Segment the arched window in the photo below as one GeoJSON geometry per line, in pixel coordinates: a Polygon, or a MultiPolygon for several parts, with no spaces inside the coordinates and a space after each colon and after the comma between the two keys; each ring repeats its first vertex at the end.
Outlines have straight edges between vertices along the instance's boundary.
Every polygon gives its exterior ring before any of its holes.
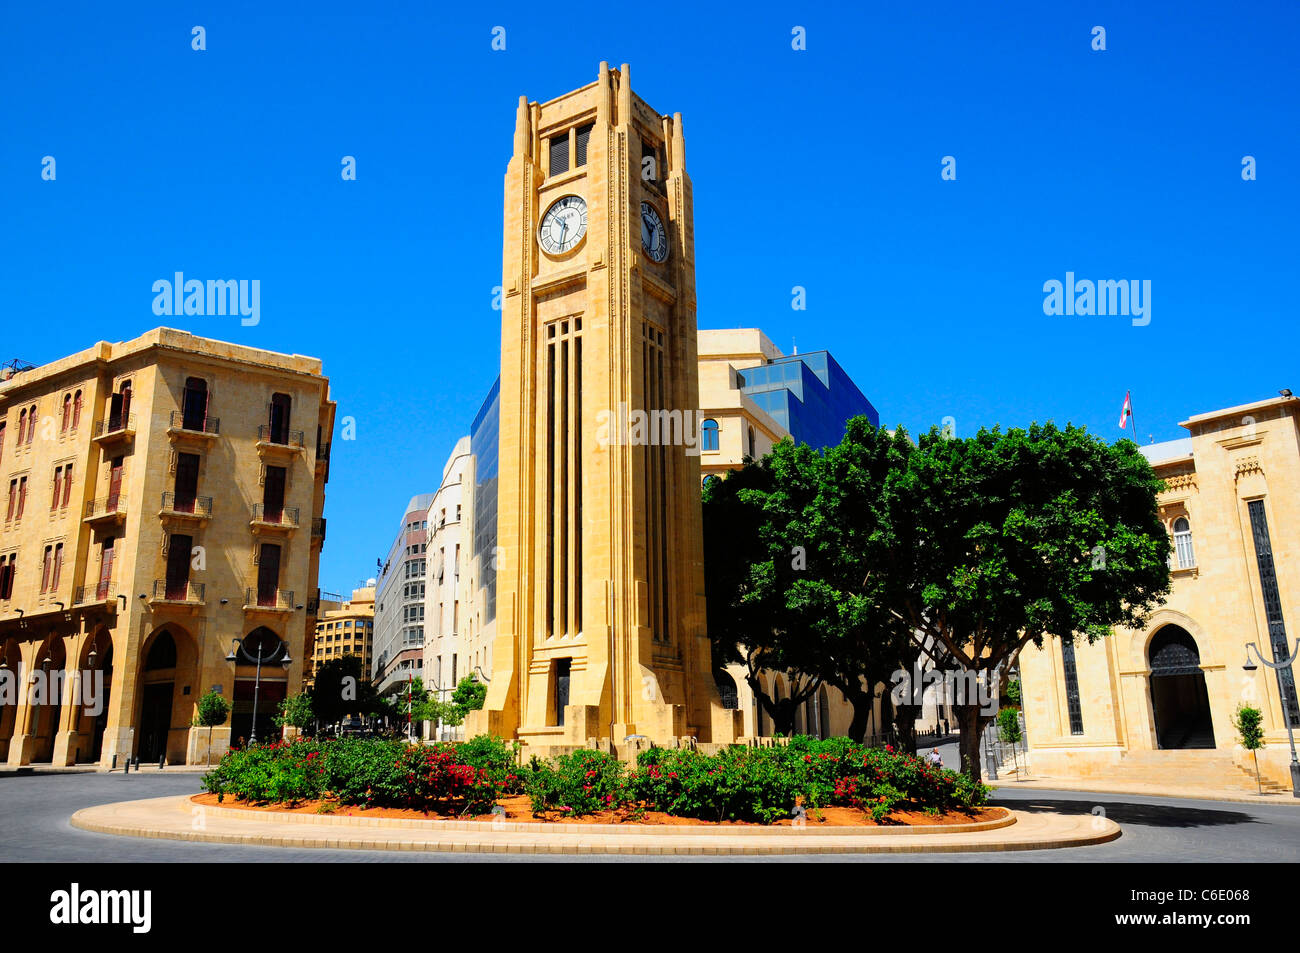
{"type": "Polygon", "coordinates": [[[1177,562],[1177,568],[1182,569],[1192,568],[1196,566],[1190,524],[1187,518],[1180,517],[1174,521],[1173,527],[1174,545],[1177,562]]]}
{"type": "Polygon", "coordinates": [[[73,396],[72,417],[71,427],[75,431],[79,426],[83,399],[81,390],[77,390],[73,396]]]}
{"type": "Polygon", "coordinates": [[[38,414],[37,406],[33,405],[29,408],[28,417],[28,430],[26,440],[27,445],[31,445],[33,441],[37,422],[38,414]]]}
{"type": "Polygon", "coordinates": [[[146,671],[173,669],[177,666],[177,649],[175,641],[170,632],[165,630],[158,634],[148,653],[144,669],[146,671]]]}
{"type": "Polygon", "coordinates": [[[704,420],[701,426],[701,433],[700,438],[701,444],[700,449],[703,451],[715,451],[719,450],[720,443],[719,438],[720,430],[718,422],[714,419],[710,418],[704,420]]]}
{"type": "Polygon", "coordinates": [[[27,418],[27,411],[24,407],[20,412],[18,425],[16,446],[20,446],[24,443],[26,430],[27,418]]]}
{"type": "Polygon", "coordinates": [[[72,407],[72,394],[66,394],[63,402],[60,433],[66,433],[71,423],[72,407]]]}

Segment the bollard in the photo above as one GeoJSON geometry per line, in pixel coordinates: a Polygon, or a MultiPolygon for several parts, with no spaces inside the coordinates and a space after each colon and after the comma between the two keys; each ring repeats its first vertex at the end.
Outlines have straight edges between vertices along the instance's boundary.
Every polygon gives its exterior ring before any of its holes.
{"type": "Polygon", "coordinates": [[[113,754],[111,762],[110,771],[116,770],[118,758],[118,754],[113,754]]]}
{"type": "Polygon", "coordinates": [[[129,774],[131,766],[131,760],[129,756],[124,763],[124,774],[129,774]]]}
{"type": "Polygon", "coordinates": [[[160,771],[164,770],[165,762],[165,753],[160,755],[159,766],[158,766],[160,771]]]}

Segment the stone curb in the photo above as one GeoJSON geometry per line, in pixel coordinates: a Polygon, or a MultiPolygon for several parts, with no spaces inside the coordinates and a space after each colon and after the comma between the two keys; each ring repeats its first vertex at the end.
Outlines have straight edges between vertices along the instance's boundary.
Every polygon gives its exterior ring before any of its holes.
{"type": "Polygon", "coordinates": [[[1186,789],[1139,790],[1118,785],[1101,787],[1080,787],[1077,782],[1051,779],[1041,780],[984,782],[992,786],[994,797],[999,789],[1032,791],[1036,790],[1091,794],[1103,794],[1239,803],[1266,806],[1300,807],[1300,799],[1287,794],[1268,794],[1262,795],[1233,794],[1209,792],[1205,793],[1191,793],[1186,789]]]}
{"type": "MultiPolygon", "coordinates": [[[[381,819],[362,819],[367,825],[321,824],[313,831],[309,822],[298,821],[301,833],[277,829],[288,815],[195,805],[186,795],[102,805],[77,811],[69,822],[76,828],[106,834],[198,842],[265,846],[458,853],[684,856],[969,852],[1050,849],[1106,843],[1120,836],[1120,827],[1112,821],[1087,815],[1011,812],[1011,825],[961,833],[924,832],[920,837],[890,830],[885,836],[818,832],[822,836],[804,837],[808,829],[761,830],[758,834],[735,835],[733,828],[700,828],[670,835],[655,827],[633,834],[617,825],[581,825],[579,830],[555,832],[550,825],[519,825],[546,831],[493,830],[489,821],[470,831],[432,825],[467,822],[412,821],[424,828],[389,828],[370,825],[381,819]],[[194,828],[195,808],[202,808],[201,827],[194,828]],[[595,826],[619,828],[616,832],[592,831],[595,826]],[[391,836],[398,829],[406,836],[391,836]]],[[[354,820],[327,816],[306,815],[311,820],[354,820]]]]}

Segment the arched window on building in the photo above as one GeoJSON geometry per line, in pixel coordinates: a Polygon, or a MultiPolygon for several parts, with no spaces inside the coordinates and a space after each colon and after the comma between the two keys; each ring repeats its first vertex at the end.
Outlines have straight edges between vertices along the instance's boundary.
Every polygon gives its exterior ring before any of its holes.
{"type": "Polygon", "coordinates": [[[70,427],[72,414],[72,395],[69,393],[64,396],[61,420],[60,433],[66,433],[70,427]]]}
{"type": "Polygon", "coordinates": [[[1196,567],[1190,523],[1186,517],[1179,517],[1173,523],[1173,533],[1176,564],[1176,568],[1185,569],[1196,567]]]}
{"type": "Polygon", "coordinates": [[[720,443],[719,436],[720,432],[719,423],[714,419],[710,418],[704,420],[701,425],[700,442],[700,450],[705,451],[719,451],[720,443]]]}
{"type": "Polygon", "coordinates": [[[71,425],[73,430],[78,429],[81,415],[83,401],[82,390],[77,390],[73,396],[72,415],[72,421],[71,425]]]}

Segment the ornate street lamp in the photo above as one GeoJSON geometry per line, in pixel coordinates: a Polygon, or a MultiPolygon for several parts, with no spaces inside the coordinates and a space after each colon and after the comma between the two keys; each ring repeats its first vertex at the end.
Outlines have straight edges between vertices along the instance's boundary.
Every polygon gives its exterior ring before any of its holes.
{"type": "MultiPolygon", "coordinates": [[[[1279,689],[1288,736],[1291,757],[1290,768],[1294,797],[1300,798],[1300,762],[1298,762],[1288,693],[1285,686],[1279,678],[1279,689]]],[[[1255,642],[1246,643],[1246,664],[1242,667],[1246,672],[1254,671],[1258,668],[1251,660],[1251,648],[1264,666],[1277,671],[1285,669],[1292,673],[1292,686],[1294,686],[1294,673],[1291,667],[1300,655],[1300,640],[1297,640],[1296,647],[1285,660],[1277,660],[1276,655],[1276,647],[1269,643],[1274,658],[1272,662],[1264,657],[1255,642]]]]}
{"type": "MultiPolygon", "coordinates": [[[[263,661],[269,661],[275,654],[278,648],[263,654],[265,639],[261,638],[257,640],[257,656],[250,653],[244,645],[244,640],[234,636],[230,653],[226,657],[227,662],[233,664],[237,663],[238,659],[237,651],[256,663],[255,687],[249,745],[253,746],[257,744],[256,731],[256,721],[260,687],[260,674],[263,661]]],[[[287,643],[281,643],[285,653],[279,664],[286,670],[293,664],[288,651],[287,643]]]]}

